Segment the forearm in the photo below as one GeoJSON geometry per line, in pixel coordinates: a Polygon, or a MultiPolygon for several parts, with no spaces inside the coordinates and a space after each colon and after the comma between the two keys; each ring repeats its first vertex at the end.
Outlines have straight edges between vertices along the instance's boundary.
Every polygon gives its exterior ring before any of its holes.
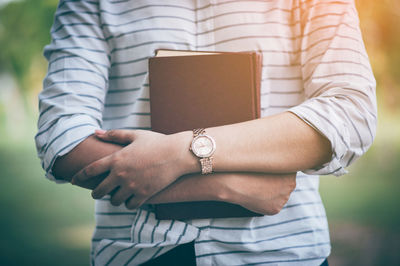
{"type": "Polygon", "coordinates": [[[148,200],[147,203],[155,204],[160,203],[195,201],[224,201],[240,205],[250,210],[263,214],[275,214],[279,212],[287,201],[296,184],[296,173],[289,174],[275,175],[259,173],[213,173],[215,174],[201,176],[196,174],[192,175],[183,176],[170,186],[165,189],[148,200]]]}
{"type": "MultiPolygon", "coordinates": [[[[288,199],[296,184],[296,176],[295,172],[324,163],[329,160],[331,153],[330,144],[328,140],[291,113],[285,113],[281,115],[236,124],[206,129],[208,133],[215,138],[218,146],[217,151],[214,155],[214,168],[217,172],[210,175],[191,174],[179,179],[173,184],[151,198],[147,203],[160,203],[209,200],[225,201],[237,204],[254,211],[265,214],[274,214],[279,212],[288,199]],[[266,172],[287,173],[289,174],[266,174],[266,172]]],[[[200,165],[197,158],[192,155],[188,149],[192,136],[192,131],[178,133],[171,137],[171,141],[178,145],[182,144],[185,148],[181,150],[181,155],[192,168],[192,172],[200,171],[200,165]]]]}
{"type": "MultiPolygon", "coordinates": [[[[223,201],[239,204],[249,209],[263,213],[274,213],[269,210],[279,209],[283,205],[278,203],[285,203],[293,188],[295,183],[295,174],[283,176],[258,173],[238,173],[227,172],[225,173],[216,173],[209,175],[186,175],[180,178],[174,183],[151,198],[147,203],[164,203],[173,202],[214,200],[223,201]],[[281,195],[277,200],[272,197],[281,195]],[[278,209],[273,206],[280,206],[278,209]]],[[[87,139],[66,155],[58,159],[56,164],[53,169],[57,177],[61,177],[67,180],[76,172],[92,162],[122,149],[122,146],[101,141],[97,138],[93,136],[87,139]]],[[[96,187],[107,176],[105,175],[89,179],[90,181],[76,185],[91,189],[96,187]]],[[[177,134],[174,136],[178,137],[181,135],[177,134]]],[[[171,137],[175,140],[178,138],[171,137]]]]}
{"type": "MultiPolygon", "coordinates": [[[[123,148],[123,146],[116,144],[104,142],[100,140],[93,135],[83,141],[67,154],[58,158],[55,162],[52,170],[54,175],[57,179],[61,179],[71,181],[72,176],[86,166],[93,162],[117,151],[123,148]]],[[[100,180],[97,180],[97,182],[92,182],[81,186],[88,188],[94,188],[100,180]]]]}
{"type": "MultiPolygon", "coordinates": [[[[249,209],[262,213],[268,213],[280,202],[270,197],[271,188],[276,189],[276,181],[280,182],[279,190],[289,195],[291,191],[288,191],[283,180],[284,176],[255,173],[214,173],[209,175],[203,175],[195,174],[182,176],[174,183],[151,198],[147,203],[162,203],[192,201],[207,201],[212,200],[229,202],[241,205],[249,209]]],[[[54,173],[57,178],[61,178],[68,180],[78,171],[94,161],[120,150],[123,146],[111,143],[101,141],[93,135],[74,148],[71,152],[57,159],[53,169],[54,173]]],[[[107,176],[99,176],[77,185],[86,188],[93,189],[107,176]]],[[[295,174],[290,174],[291,179],[289,185],[294,189],[295,179],[295,174]]]]}
{"type": "MultiPolygon", "coordinates": [[[[235,124],[216,127],[206,128],[206,132],[216,140],[217,147],[213,157],[213,170],[219,172],[229,171],[231,172],[242,171],[272,173],[286,173],[299,171],[315,167],[329,161],[332,155],[330,143],[327,139],[295,115],[288,112],[280,114],[235,124]]],[[[182,157],[182,167],[186,169],[188,173],[199,172],[200,166],[197,158],[188,151],[186,151],[186,155],[182,157]]],[[[185,147],[189,147],[192,137],[192,132],[186,131],[179,133],[181,136],[178,145],[185,147]]]]}
{"type": "Polygon", "coordinates": [[[182,176],[169,186],[149,199],[147,203],[155,204],[160,203],[182,202],[189,201],[218,201],[222,200],[225,193],[224,188],[221,184],[219,177],[225,176],[225,173],[215,173],[210,175],[204,176],[199,175],[201,174],[194,174],[182,176]]]}
{"type": "MultiPolygon", "coordinates": [[[[187,175],[180,178],[170,186],[153,197],[149,203],[163,203],[189,201],[222,200],[225,194],[228,193],[223,183],[230,174],[219,173],[205,176],[197,175],[187,175]]],[[[70,181],[71,177],[77,172],[92,162],[111,154],[123,148],[123,146],[116,144],[102,141],[93,135],[89,137],[78,145],[67,154],[57,159],[53,168],[53,172],[56,178],[70,181]]],[[[76,184],[79,186],[90,189],[95,188],[106,176],[100,176],[82,184],[76,184]]],[[[233,201],[233,195],[231,195],[233,201]]]]}

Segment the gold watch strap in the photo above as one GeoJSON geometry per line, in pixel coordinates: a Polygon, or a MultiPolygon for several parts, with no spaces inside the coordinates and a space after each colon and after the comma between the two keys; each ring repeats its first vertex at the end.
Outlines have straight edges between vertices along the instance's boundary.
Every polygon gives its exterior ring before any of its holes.
{"type": "Polygon", "coordinates": [[[205,129],[203,128],[196,128],[198,129],[193,129],[193,137],[197,137],[197,136],[205,133],[205,129]]]}
{"type": "MultiPolygon", "coordinates": [[[[212,156],[208,157],[199,159],[201,166],[202,175],[203,174],[208,174],[212,173],[212,156]]],[[[194,138],[202,134],[205,134],[205,129],[203,128],[196,128],[198,129],[193,129],[193,136],[194,138]]]]}
{"type": "Polygon", "coordinates": [[[212,157],[208,157],[200,159],[200,161],[202,169],[202,174],[208,174],[212,173],[212,157]]]}

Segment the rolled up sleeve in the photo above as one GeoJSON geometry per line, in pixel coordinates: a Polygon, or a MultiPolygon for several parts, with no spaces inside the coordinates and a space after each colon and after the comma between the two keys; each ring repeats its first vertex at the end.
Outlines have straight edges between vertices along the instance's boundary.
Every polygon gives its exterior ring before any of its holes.
{"type": "Polygon", "coordinates": [[[37,151],[43,167],[46,172],[46,177],[57,182],[64,182],[55,179],[52,173],[52,168],[56,158],[67,153],[94,132],[94,130],[101,127],[105,96],[108,85],[109,59],[109,49],[101,28],[99,6],[98,1],[60,1],[51,31],[52,42],[45,47],[44,54],[49,63],[48,72],[43,83],[43,89],[39,96],[39,107],[38,132],[35,137],[37,151]]]}
{"type": "Polygon", "coordinates": [[[306,169],[304,173],[325,175],[330,174],[338,176],[347,173],[346,168],[368,150],[374,140],[377,120],[376,85],[367,54],[363,42],[359,26],[358,15],[353,1],[304,1],[301,7],[302,34],[301,45],[301,56],[302,72],[306,101],[299,105],[294,107],[289,110],[324,136],[330,141],[333,155],[329,162],[314,169],[306,169]]]}

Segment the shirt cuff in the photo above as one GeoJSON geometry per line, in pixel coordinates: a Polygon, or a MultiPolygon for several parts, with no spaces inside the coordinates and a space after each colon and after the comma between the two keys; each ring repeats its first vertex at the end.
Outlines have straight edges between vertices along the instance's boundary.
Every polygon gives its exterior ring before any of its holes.
{"type": "Polygon", "coordinates": [[[75,115],[68,117],[64,117],[58,120],[56,124],[52,126],[51,130],[49,130],[35,139],[38,147],[38,155],[42,162],[42,166],[46,173],[47,178],[57,183],[65,183],[68,181],[56,179],[53,174],[52,169],[57,158],[68,153],[79,144],[88,137],[93,134],[95,130],[100,128],[98,121],[92,117],[84,115],[75,115]]]}
{"type": "Polygon", "coordinates": [[[309,109],[307,105],[313,105],[313,101],[310,101],[291,108],[288,111],[292,113],[298,117],[318,132],[329,140],[331,144],[332,156],[331,160],[325,164],[321,165],[316,168],[303,170],[304,173],[311,175],[331,175],[340,176],[348,173],[341,161],[341,159],[345,156],[347,149],[346,144],[350,142],[350,138],[349,133],[344,124],[338,129],[338,125],[333,126],[332,128],[331,121],[318,113],[316,108],[309,109]],[[340,131],[340,134],[335,131],[340,131]],[[334,128],[337,130],[332,129],[334,128]]]}

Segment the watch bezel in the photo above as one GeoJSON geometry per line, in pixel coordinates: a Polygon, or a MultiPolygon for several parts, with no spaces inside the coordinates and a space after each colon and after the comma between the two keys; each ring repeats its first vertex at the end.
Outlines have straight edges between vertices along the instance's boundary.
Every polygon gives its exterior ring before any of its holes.
{"type": "Polygon", "coordinates": [[[216,149],[216,144],[214,139],[210,136],[206,134],[201,134],[193,138],[190,148],[193,153],[198,157],[201,158],[205,158],[209,157],[214,154],[214,153],[216,149]],[[199,154],[197,150],[194,147],[194,143],[200,138],[204,138],[204,137],[210,140],[212,144],[212,150],[208,153],[204,155],[199,154]]]}

